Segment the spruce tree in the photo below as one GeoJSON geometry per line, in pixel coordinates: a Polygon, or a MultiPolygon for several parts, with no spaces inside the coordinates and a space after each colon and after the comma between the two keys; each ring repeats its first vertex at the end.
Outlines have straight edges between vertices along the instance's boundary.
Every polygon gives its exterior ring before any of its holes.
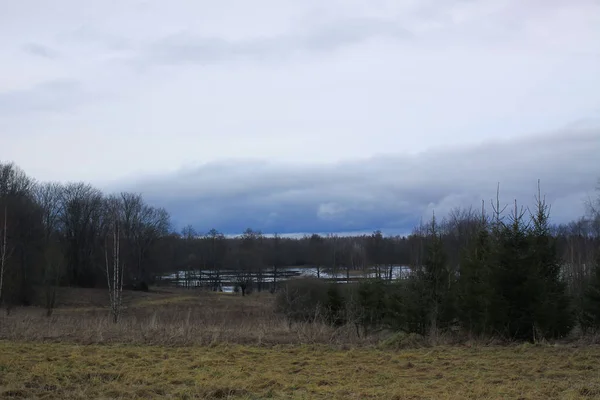
{"type": "Polygon", "coordinates": [[[326,317],[329,323],[333,325],[340,325],[345,322],[344,307],[344,299],[341,294],[339,290],[339,284],[335,283],[331,283],[328,288],[327,292],[326,313],[326,317]]]}
{"type": "Polygon", "coordinates": [[[426,250],[424,267],[422,273],[422,280],[424,287],[424,292],[428,311],[429,331],[432,336],[436,336],[441,322],[448,319],[448,309],[450,305],[450,289],[449,273],[447,267],[447,258],[443,246],[442,238],[437,225],[435,215],[433,215],[429,228],[428,237],[428,242],[426,250]]]}
{"type": "Polygon", "coordinates": [[[458,285],[458,315],[462,326],[469,334],[480,335],[485,333],[489,327],[489,311],[491,294],[490,281],[490,271],[492,255],[491,239],[484,210],[482,208],[482,215],[476,235],[463,252],[458,285]]]}
{"type": "Polygon", "coordinates": [[[570,301],[566,293],[566,285],[561,279],[561,261],[558,254],[556,240],[550,233],[549,220],[549,207],[541,196],[538,182],[538,193],[535,212],[532,216],[532,229],[530,233],[530,256],[532,267],[529,283],[531,292],[535,295],[533,308],[535,328],[535,335],[544,338],[557,338],[565,335],[573,328],[574,320],[570,307],[570,301]]]}
{"type": "Polygon", "coordinates": [[[586,290],[584,298],[584,311],[581,323],[582,327],[585,331],[590,330],[597,333],[600,329],[600,247],[596,249],[595,263],[591,278],[586,290]]]}
{"type": "Polygon", "coordinates": [[[515,207],[508,224],[500,222],[496,229],[495,265],[492,271],[492,283],[494,287],[494,293],[491,298],[491,314],[494,330],[509,339],[524,339],[529,340],[533,339],[534,312],[533,308],[537,294],[534,289],[536,278],[529,255],[528,228],[523,219],[524,212],[519,210],[515,200],[515,207]]]}

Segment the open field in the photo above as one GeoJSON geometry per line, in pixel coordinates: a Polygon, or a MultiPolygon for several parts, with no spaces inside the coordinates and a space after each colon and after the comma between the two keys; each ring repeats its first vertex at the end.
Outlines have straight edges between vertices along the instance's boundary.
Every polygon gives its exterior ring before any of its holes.
{"type": "Polygon", "coordinates": [[[273,345],[280,344],[372,344],[378,342],[379,337],[358,338],[354,326],[333,328],[325,324],[291,323],[274,311],[275,296],[267,292],[253,294],[245,297],[241,295],[171,288],[147,292],[125,292],[126,309],[119,323],[114,325],[108,316],[108,295],[106,290],[82,289],[60,290],[59,305],[50,318],[46,317],[46,311],[39,307],[24,307],[13,310],[9,316],[0,312],[0,339],[56,342],[67,341],[82,344],[96,344],[119,343],[161,345],[210,345],[226,343],[231,344],[273,345]]]}
{"type": "Polygon", "coordinates": [[[1,397],[82,399],[87,398],[233,398],[238,399],[287,398],[295,399],[316,398],[355,399],[364,398],[399,399],[500,399],[559,399],[600,398],[600,349],[596,347],[582,349],[528,346],[467,348],[441,347],[393,352],[364,348],[344,350],[325,346],[278,346],[269,348],[235,345],[171,347],[124,345],[96,345],[84,346],[62,343],[49,344],[0,341],[0,393],[1,397]]]}
{"type": "Polygon", "coordinates": [[[600,398],[600,346],[542,345],[493,346],[473,345],[431,346],[423,342],[414,344],[423,347],[394,350],[381,344],[391,334],[383,332],[366,338],[358,337],[352,327],[333,328],[322,324],[290,323],[274,312],[274,297],[268,293],[258,293],[248,296],[177,289],[126,293],[127,309],[120,324],[113,324],[108,317],[106,290],[63,289],[59,294],[59,306],[49,319],[41,307],[17,308],[8,316],[0,313],[0,398],[103,398],[107,399],[166,398],[222,398],[245,399],[281,398],[294,399],[322,398],[353,399],[362,398],[401,399],[499,399],[563,399],[600,398]]]}

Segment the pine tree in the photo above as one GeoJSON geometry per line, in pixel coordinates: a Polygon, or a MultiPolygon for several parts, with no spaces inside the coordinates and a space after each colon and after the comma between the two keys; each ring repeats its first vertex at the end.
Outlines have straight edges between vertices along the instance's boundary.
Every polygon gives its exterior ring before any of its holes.
{"type": "Polygon", "coordinates": [[[600,247],[598,247],[596,253],[594,269],[584,297],[584,311],[581,323],[583,330],[591,330],[597,333],[600,329],[600,247]]]}
{"type": "Polygon", "coordinates": [[[471,334],[478,335],[486,333],[489,327],[489,312],[491,292],[490,283],[490,273],[492,254],[491,239],[484,210],[482,208],[482,216],[477,233],[473,240],[463,252],[458,285],[458,315],[463,328],[471,334]]]}
{"type": "Polygon", "coordinates": [[[523,220],[524,212],[519,210],[515,200],[515,208],[508,224],[500,223],[495,229],[496,236],[495,264],[492,270],[492,283],[495,291],[491,297],[491,310],[492,323],[495,331],[510,339],[524,339],[529,340],[533,338],[534,313],[533,308],[537,294],[532,284],[535,279],[529,253],[528,232],[528,227],[523,220]]]}
{"type": "Polygon", "coordinates": [[[359,322],[362,326],[364,335],[366,336],[371,328],[379,326],[385,318],[386,308],[386,299],[385,284],[383,280],[378,278],[363,281],[358,284],[357,297],[359,312],[359,322]]]}
{"type": "Polygon", "coordinates": [[[557,338],[565,335],[573,328],[574,320],[570,307],[570,301],[566,293],[566,285],[561,279],[561,261],[558,255],[556,240],[550,233],[549,222],[549,207],[541,196],[538,182],[538,193],[535,213],[532,217],[532,229],[530,233],[530,254],[532,266],[532,275],[529,280],[531,292],[536,295],[534,299],[534,310],[535,334],[544,338],[557,338]]]}
{"type": "Polygon", "coordinates": [[[435,215],[433,215],[429,228],[427,249],[426,250],[424,267],[422,273],[422,279],[424,286],[424,293],[428,308],[429,331],[432,336],[436,336],[439,328],[440,322],[447,321],[448,315],[448,308],[451,306],[450,301],[450,286],[449,273],[447,267],[447,258],[443,246],[442,238],[437,225],[435,215]]]}

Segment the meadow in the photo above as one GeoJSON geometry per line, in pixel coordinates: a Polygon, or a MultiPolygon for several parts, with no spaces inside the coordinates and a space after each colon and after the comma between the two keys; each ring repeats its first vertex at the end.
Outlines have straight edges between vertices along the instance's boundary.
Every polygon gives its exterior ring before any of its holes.
{"type": "Polygon", "coordinates": [[[101,290],[70,289],[59,292],[58,307],[49,318],[42,307],[18,308],[0,316],[0,398],[127,399],[149,398],[252,399],[276,398],[285,399],[356,399],[369,398],[392,399],[565,399],[600,398],[600,346],[571,343],[534,345],[530,344],[501,345],[474,341],[432,344],[422,340],[409,343],[395,341],[393,333],[383,332],[365,338],[357,336],[351,326],[333,328],[323,324],[290,323],[274,312],[273,296],[267,293],[256,293],[246,297],[233,294],[198,292],[191,290],[166,289],[147,292],[127,292],[126,311],[118,325],[108,319],[106,292],[101,290]]]}

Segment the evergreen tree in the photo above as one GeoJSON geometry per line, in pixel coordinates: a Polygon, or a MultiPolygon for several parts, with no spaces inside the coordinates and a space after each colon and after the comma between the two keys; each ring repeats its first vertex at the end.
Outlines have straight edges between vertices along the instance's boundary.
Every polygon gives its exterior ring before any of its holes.
{"type": "Polygon", "coordinates": [[[389,284],[389,293],[386,299],[386,320],[387,326],[396,331],[403,331],[409,333],[413,332],[422,335],[426,335],[429,321],[428,318],[429,305],[425,296],[424,283],[419,277],[411,276],[405,280],[400,280],[389,284]]]}
{"type": "Polygon", "coordinates": [[[597,333],[600,329],[600,247],[598,247],[596,253],[594,269],[584,297],[584,310],[581,322],[582,327],[585,331],[590,330],[597,333]]]}
{"type": "Polygon", "coordinates": [[[549,220],[549,207],[541,196],[538,183],[538,191],[536,211],[532,218],[532,229],[530,233],[530,252],[532,267],[531,275],[529,282],[531,293],[535,295],[534,299],[535,303],[533,308],[536,332],[536,336],[547,338],[554,338],[566,335],[573,328],[574,320],[570,307],[570,302],[566,292],[566,285],[561,279],[561,261],[558,255],[556,240],[550,233],[549,220]]]}
{"type": "Polygon", "coordinates": [[[485,333],[489,327],[489,312],[491,292],[490,283],[490,272],[492,256],[492,243],[484,210],[482,210],[482,216],[477,233],[474,239],[463,252],[458,285],[458,316],[464,329],[471,334],[479,335],[485,333]]]}
{"type": "Polygon", "coordinates": [[[535,290],[532,290],[532,284],[535,279],[529,253],[528,228],[523,220],[524,212],[519,210],[515,200],[515,206],[510,223],[505,224],[501,221],[495,229],[496,236],[495,262],[491,277],[494,290],[491,300],[490,315],[492,319],[492,325],[495,331],[510,339],[524,339],[529,340],[533,338],[534,314],[533,310],[536,296],[535,290]]]}
{"type": "Polygon", "coordinates": [[[386,311],[386,300],[385,283],[382,279],[376,278],[363,281],[358,284],[357,297],[358,321],[362,327],[364,335],[366,336],[370,329],[382,324],[386,311]]]}
{"type": "Polygon", "coordinates": [[[439,231],[435,216],[433,215],[432,220],[429,226],[428,241],[425,257],[425,262],[421,273],[425,298],[426,300],[429,325],[429,333],[436,336],[442,322],[448,322],[450,303],[450,279],[447,264],[447,257],[443,247],[442,237],[439,231]]]}
{"type": "Polygon", "coordinates": [[[339,284],[335,283],[331,283],[328,288],[327,292],[326,315],[327,319],[330,324],[336,325],[340,325],[345,322],[344,309],[344,300],[339,290],[339,284]]]}

